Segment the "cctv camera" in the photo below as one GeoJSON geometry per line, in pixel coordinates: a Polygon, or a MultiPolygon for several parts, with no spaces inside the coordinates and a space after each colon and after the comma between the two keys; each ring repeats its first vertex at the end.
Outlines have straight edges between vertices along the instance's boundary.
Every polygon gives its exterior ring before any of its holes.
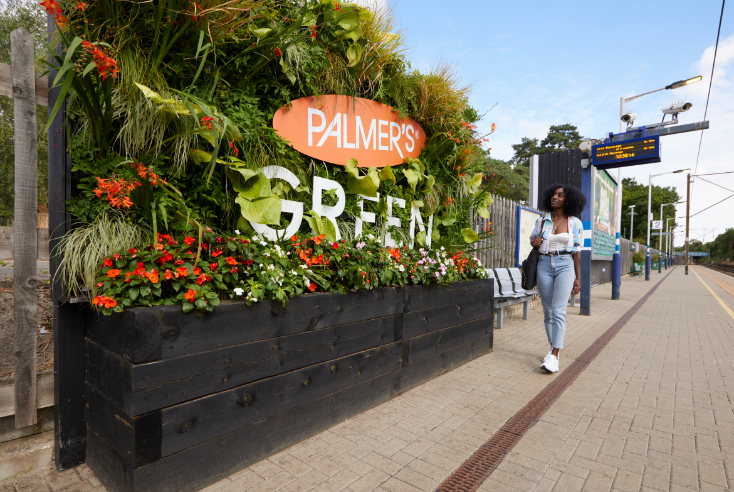
{"type": "Polygon", "coordinates": [[[661,108],[661,110],[664,114],[668,114],[677,115],[678,113],[687,111],[692,108],[692,103],[677,103],[679,104],[674,104],[668,107],[661,108]]]}
{"type": "Polygon", "coordinates": [[[635,113],[625,113],[621,118],[621,120],[629,125],[633,124],[637,116],[635,113]]]}

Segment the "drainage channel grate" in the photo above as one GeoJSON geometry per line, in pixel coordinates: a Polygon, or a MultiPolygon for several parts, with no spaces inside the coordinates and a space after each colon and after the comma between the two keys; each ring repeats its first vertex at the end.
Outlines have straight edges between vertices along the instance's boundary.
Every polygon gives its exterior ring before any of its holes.
{"type": "Polygon", "coordinates": [[[541,417],[588,366],[593,359],[598,355],[672,272],[672,270],[648,292],[639,299],[636,303],[559,375],[512,417],[483,445],[437,488],[435,492],[474,492],[501,462],[522,437],[541,417]]]}

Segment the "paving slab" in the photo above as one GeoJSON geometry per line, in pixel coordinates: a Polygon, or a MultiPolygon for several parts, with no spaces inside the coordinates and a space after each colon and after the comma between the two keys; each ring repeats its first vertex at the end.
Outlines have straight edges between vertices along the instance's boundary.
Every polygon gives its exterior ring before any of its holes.
{"type": "MultiPolygon", "coordinates": [[[[695,267],[688,277],[679,266],[499,465],[478,490],[720,490],[734,485],[734,409],[730,401],[734,387],[734,321],[702,282],[706,282],[720,299],[734,307],[734,297],[695,267]]],[[[548,348],[539,307],[525,320],[509,317],[503,330],[495,330],[494,351],[368,411],[312,437],[205,489],[209,492],[243,490],[432,491],[513,415],[558,375],[547,374],[538,367],[548,348]]],[[[565,348],[561,353],[561,369],[568,366],[663,277],[654,272],[651,283],[639,278],[623,278],[621,300],[611,301],[609,284],[592,289],[592,316],[580,316],[577,308],[569,308],[565,348]]],[[[38,490],[105,490],[85,465],[60,473],[47,468],[1,484],[8,490],[29,490],[30,484],[38,484],[38,490]]]]}

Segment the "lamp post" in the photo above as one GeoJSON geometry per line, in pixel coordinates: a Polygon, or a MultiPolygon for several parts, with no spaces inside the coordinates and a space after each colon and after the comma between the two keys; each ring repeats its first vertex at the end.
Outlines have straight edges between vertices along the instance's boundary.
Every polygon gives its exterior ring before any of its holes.
{"type": "MultiPolygon", "coordinates": [[[[658,272],[661,273],[662,271],[663,252],[664,250],[662,246],[663,242],[663,238],[662,233],[664,229],[661,229],[661,235],[659,236],[660,240],[658,245],[660,250],[658,266],[658,272]]],[[[678,202],[663,204],[661,204],[660,211],[661,223],[662,227],[663,215],[663,209],[665,206],[678,204],[683,202],[678,202]]],[[[666,270],[667,268],[667,258],[666,260],[666,270]]],[[[667,228],[667,221],[666,223],[666,230],[667,228]]],[[[667,241],[666,244],[667,246],[667,241]]]]}
{"type": "Polygon", "coordinates": [[[664,90],[676,89],[703,80],[701,75],[688,79],[678,81],[666,86],[662,88],[625,98],[624,96],[620,98],[620,134],[623,130],[623,122],[621,119],[624,116],[625,112],[624,113],[625,104],[646,95],[656,92],[664,90]]]}
{"type": "MultiPolygon", "coordinates": [[[[671,243],[669,234],[666,234],[665,242],[666,246],[665,250],[666,252],[665,269],[667,270],[669,265],[670,259],[670,243],[671,243]]],[[[666,219],[666,233],[670,233],[671,232],[669,228],[669,221],[675,219],[675,217],[671,217],[666,219]]]]}
{"type": "Polygon", "coordinates": [[[636,215],[635,211],[634,213],[634,207],[635,209],[636,205],[632,205],[628,207],[632,210],[627,214],[631,216],[631,227],[630,225],[631,230],[630,234],[630,238],[629,238],[632,243],[633,239],[633,227],[634,215],[636,215]]]}
{"type": "MultiPolygon", "coordinates": [[[[674,174],[681,173],[685,171],[690,171],[690,169],[681,169],[681,170],[653,175],[649,175],[648,200],[647,225],[647,240],[646,245],[647,249],[646,253],[645,280],[648,281],[650,280],[650,263],[651,259],[650,254],[650,232],[652,215],[651,212],[651,186],[652,178],[655,177],[668,174],[674,174]]],[[[661,218],[662,221],[662,215],[661,218]]]]}

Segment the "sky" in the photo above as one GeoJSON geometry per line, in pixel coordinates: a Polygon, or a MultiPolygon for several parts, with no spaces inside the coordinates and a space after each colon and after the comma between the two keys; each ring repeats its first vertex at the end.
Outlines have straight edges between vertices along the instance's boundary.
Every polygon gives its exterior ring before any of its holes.
{"type": "MultiPolygon", "coordinates": [[[[388,2],[406,35],[407,55],[414,69],[427,71],[441,61],[453,64],[463,82],[472,86],[470,102],[481,114],[488,112],[478,128],[487,132],[493,122],[498,126],[489,143],[495,158],[508,159],[514,154],[511,145],[526,137],[544,139],[550,125],[568,123],[576,125],[583,137],[603,138],[607,132],[619,132],[619,99],[660,88],[682,79],[702,75],[704,81],[679,89],[656,92],[625,105],[638,115],[635,125],[658,122],[663,118],[659,108],[674,102],[691,102],[694,108],[678,116],[681,123],[703,121],[721,7],[720,0],[685,1],[658,0],[604,2],[572,1],[555,2],[541,1],[500,2],[455,0],[450,2],[431,0],[377,0],[381,3],[388,2]]],[[[707,119],[711,129],[704,131],[697,174],[734,171],[732,155],[734,148],[734,4],[724,14],[707,119]]],[[[661,137],[662,163],[623,168],[622,175],[647,184],[650,175],[695,167],[701,131],[661,137]]],[[[710,241],[727,227],[734,227],[734,197],[691,218],[691,239],[710,241]]],[[[731,190],[731,192],[699,179],[692,184],[691,215],[734,193],[734,174],[701,177],[731,190]]],[[[686,178],[683,173],[654,177],[653,184],[676,187],[685,198],[686,178]]],[[[676,245],[683,245],[684,229],[678,229],[676,245]]],[[[685,217],[685,204],[677,205],[677,216],[685,217]]]]}

